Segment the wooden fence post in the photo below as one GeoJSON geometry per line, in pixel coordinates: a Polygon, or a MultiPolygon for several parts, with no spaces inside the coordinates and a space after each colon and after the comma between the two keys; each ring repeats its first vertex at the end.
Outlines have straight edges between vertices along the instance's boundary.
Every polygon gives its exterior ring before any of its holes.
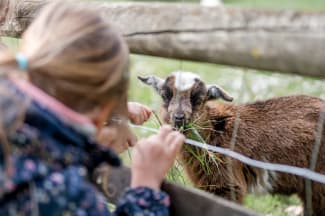
{"type": "Polygon", "coordinates": [[[16,37],[20,37],[22,33],[28,26],[32,21],[41,7],[45,5],[49,1],[43,0],[0,0],[0,36],[16,37]]]}

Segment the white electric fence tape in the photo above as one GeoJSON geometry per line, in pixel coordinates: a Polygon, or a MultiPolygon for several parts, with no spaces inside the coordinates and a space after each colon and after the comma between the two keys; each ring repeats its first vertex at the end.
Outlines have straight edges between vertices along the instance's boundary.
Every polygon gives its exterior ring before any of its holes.
{"type": "MultiPolygon", "coordinates": [[[[199,142],[189,139],[185,139],[185,144],[188,144],[194,146],[214,152],[229,156],[251,166],[252,166],[268,170],[281,172],[295,175],[303,177],[320,183],[325,184],[325,175],[310,170],[306,168],[302,168],[288,165],[274,163],[270,163],[256,160],[252,159],[241,154],[226,148],[219,147],[199,142]]],[[[155,133],[159,132],[158,130],[142,126],[130,124],[131,127],[141,129],[155,133]]]]}

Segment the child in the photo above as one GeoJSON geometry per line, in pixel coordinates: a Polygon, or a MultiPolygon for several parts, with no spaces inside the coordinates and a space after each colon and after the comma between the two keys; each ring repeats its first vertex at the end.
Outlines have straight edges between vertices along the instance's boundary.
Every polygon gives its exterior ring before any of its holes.
{"type": "MultiPolygon", "coordinates": [[[[131,186],[122,197],[114,213],[110,213],[106,207],[104,198],[88,180],[94,169],[105,162],[117,167],[121,163],[116,155],[105,146],[94,142],[108,118],[112,122],[117,115],[124,125],[128,115],[127,103],[128,69],[128,51],[124,41],[115,31],[97,12],[81,4],[57,1],[45,7],[24,34],[17,56],[3,51],[0,55],[0,71],[2,75],[0,82],[0,140],[1,144],[0,157],[0,215],[161,215],[168,215],[168,195],[160,190],[160,185],[166,173],[171,166],[185,138],[167,126],[162,127],[158,133],[138,142],[132,153],[132,173],[131,186]],[[21,74],[27,75],[28,80],[24,79],[21,74]]],[[[121,137],[127,128],[119,131],[121,137]]]]}

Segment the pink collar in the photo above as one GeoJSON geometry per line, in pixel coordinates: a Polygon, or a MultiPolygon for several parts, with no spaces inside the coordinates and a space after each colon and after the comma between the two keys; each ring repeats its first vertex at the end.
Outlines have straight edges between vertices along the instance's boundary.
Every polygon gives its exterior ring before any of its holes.
{"type": "Polygon", "coordinates": [[[41,104],[53,112],[59,114],[60,117],[68,123],[76,125],[81,125],[94,127],[94,125],[91,120],[87,117],[72,110],[63,104],[41,90],[26,80],[25,80],[18,76],[13,74],[9,74],[9,79],[21,90],[27,95],[34,99],[41,104]]]}

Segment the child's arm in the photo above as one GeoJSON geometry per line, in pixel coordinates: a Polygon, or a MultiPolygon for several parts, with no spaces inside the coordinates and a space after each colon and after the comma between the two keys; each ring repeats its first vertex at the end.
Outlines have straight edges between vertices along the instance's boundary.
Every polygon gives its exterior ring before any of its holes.
{"type": "Polygon", "coordinates": [[[173,164],[176,157],[180,150],[185,138],[183,135],[178,132],[172,130],[171,126],[163,126],[158,133],[147,138],[140,140],[132,151],[131,178],[131,187],[122,197],[117,207],[116,214],[119,215],[140,215],[147,216],[151,215],[160,216],[165,216],[169,215],[169,198],[167,194],[160,190],[160,186],[167,172],[173,164]]]}

